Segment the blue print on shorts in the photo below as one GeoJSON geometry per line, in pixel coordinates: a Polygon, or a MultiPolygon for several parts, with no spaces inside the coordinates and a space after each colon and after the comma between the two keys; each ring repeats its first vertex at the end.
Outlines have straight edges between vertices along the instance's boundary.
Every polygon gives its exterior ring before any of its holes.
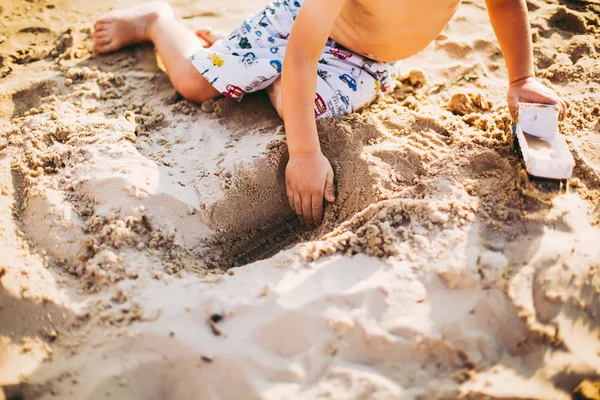
{"type": "Polygon", "coordinates": [[[357,91],[357,86],[356,82],[354,78],[347,74],[343,74],[339,76],[339,79],[346,83],[350,89],[354,90],[352,91],[357,91]]]}

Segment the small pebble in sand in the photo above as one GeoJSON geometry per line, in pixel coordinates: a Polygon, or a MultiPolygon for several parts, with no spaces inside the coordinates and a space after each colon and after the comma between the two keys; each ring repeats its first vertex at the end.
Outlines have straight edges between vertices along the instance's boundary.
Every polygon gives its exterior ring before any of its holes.
{"type": "Polygon", "coordinates": [[[201,104],[201,110],[206,113],[210,113],[214,112],[214,107],[212,102],[210,101],[206,101],[201,104]]]}
{"type": "Polygon", "coordinates": [[[448,215],[440,211],[436,211],[432,213],[431,218],[430,217],[431,222],[438,224],[443,224],[447,222],[449,218],[448,219],[448,215]]]}
{"type": "Polygon", "coordinates": [[[408,79],[411,85],[416,87],[420,87],[424,86],[427,82],[427,77],[423,70],[416,69],[409,72],[408,79]]]}
{"type": "Polygon", "coordinates": [[[429,244],[429,240],[428,238],[424,236],[419,234],[416,234],[412,236],[414,240],[419,246],[423,247],[425,247],[429,244]]]}
{"type": "Polygon", "coordinates": [[[573,178],[569,180],[569,186],[574,188],[578,188],[583,186],[580,179],[578,178],[573,178]]]}
{"type": "Polygon", "coordinates": [[[258,297],[264,297],[268,295],[271,292],[272,288],[270,284],[267,284],[259,293],[258,297]]]}
{"type": "Polygon", "coordinates": [[[544,293],[544,298],[552,303],[556,304],[560,304],[564,302],[565,295],[559,291],[558,290],[550,289],[544,293]]]}

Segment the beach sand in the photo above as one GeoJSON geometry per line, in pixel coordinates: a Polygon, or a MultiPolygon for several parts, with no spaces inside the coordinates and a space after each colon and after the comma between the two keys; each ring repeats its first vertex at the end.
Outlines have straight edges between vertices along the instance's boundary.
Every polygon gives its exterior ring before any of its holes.
{"type": "MultiPolygon", "coordinates": [[[[6,399],[548,399],[599,398],[600,350],[600,5],[592,1],[529,0],[537,75],[569,103],[569,115],[559,125],[577,162],[571,180],[558,182],[528,178],[513,140],[506,103],[507,73],[482,1],[465,0],[447,28],[424,52],[403,62],[397,89],[360,113],[318,122],[322,146],[336,171],[337,202],[327,206],[323,224],[313,232],[302,229],[287,205],[283,177],[287,154],[283,125],[264,93],[250,94],[239,104],[224,97],[196,105],[182,99],[172,88],[149,44],[101,56],[92,55],[90,29],[95,19],[110,9],[138,4],[134,1],[6,0],[0,7],[0,385],[6,399]]],[[[264,4],[258,1],[208,3],[179,0],[170,3],[189,28],[209,27],[226,32],[264,4]]]]}

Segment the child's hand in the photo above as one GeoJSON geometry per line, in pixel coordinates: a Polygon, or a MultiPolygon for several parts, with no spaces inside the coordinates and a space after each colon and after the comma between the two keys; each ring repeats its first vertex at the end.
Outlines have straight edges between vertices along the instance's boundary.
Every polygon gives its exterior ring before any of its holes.
{"type": "Polygon", "coordinates": [[[507,96],[508,105],[513,121],[516,121],[518,116],[519,102],[530,103],[551,104],[556,106],[559,111],[559,119],[561,120],[565,118],[567,111],[567,104],[551,89],[541,83],[535,77],[529,77],[510,84],[507,96]]]}
{"type": "Polygon", "coordinates": [[[330,202],[335,201],[333,180],[334,176],[332,168],[326,157],[319,151],[315,152],[302,154],[291,155],[286,168],[286,187],[288,199],[291,207],[296,213],[301,223],[310,228],[320,224],[322,220],[323,210],[323,197],[330,202]]]}

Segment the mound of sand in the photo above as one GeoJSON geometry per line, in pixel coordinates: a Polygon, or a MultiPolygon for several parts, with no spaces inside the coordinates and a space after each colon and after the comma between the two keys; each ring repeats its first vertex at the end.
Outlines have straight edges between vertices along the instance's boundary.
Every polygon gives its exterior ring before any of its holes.
{"type": "MultiPolygon", "coordinates": [[[[506,72],[482,2],[465,1],[449,26],[424,52],[408,60],[394,93],[358,114],[318,122],[322,145],[336,172],[337,202],[327,206],[324,222],[316,231],[303,231],[288,206],[282,179],[287,155],[283,125],[263,93],[252,95],[239,104],[222,98],[195,106],[177,95],[158,66],[151,46],[139,46],[106,56],[92,56],[89,27],[96,16],[118,3],[88,4],[49,0],[11,1],[0,7],[0,73],[3,88],[0,105],[0,383],[8,399],[255,399],[527,398],[541,399],[594,398],[600,373],[600,247],[600,110],[597,99],[600,88],[600,7],[589,2],[528,1],[532,22],[537,74],[570,103],[569,117],[560,126],[578,163],[569,182],[535,181],[526,176],[513,142],[505,100],[506,72]]],[[[225,0],[216,9],[201,3],[173,3],[177,13],[192,27],[209,26],[226,31],[262,3],[225,0]]]]}

